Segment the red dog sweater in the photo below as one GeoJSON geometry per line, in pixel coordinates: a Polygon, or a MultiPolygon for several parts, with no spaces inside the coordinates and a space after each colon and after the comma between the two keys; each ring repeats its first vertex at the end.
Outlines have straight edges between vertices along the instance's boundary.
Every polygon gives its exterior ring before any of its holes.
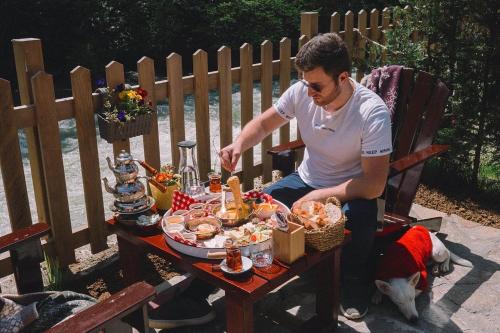
{"type": "Polygon", "coordinates": [[[424,290],[428,288],[426,264],[431,258],[432,254],[432,242],[428,231],[425,227],[419,226],[414,226],[407,231],[399,240],[389,245],[378,266],[376,277],[381,280],[387,281],[392,278],[407,278],[417,272],[420,272],[420,278],[416,289],[424,290]]]}

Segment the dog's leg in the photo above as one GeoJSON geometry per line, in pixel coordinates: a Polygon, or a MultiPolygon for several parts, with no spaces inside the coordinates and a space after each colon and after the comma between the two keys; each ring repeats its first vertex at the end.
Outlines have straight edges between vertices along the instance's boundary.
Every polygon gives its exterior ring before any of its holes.
{"type": "Polygon", "coordinates": [[[450,269],[450,253],[449,251],[437,236],[436,237],[433,233],[429,233],[432,243],[432,258],[437,264],[433,267],[432,272],[434,275],[447,273],[450,269]]]}

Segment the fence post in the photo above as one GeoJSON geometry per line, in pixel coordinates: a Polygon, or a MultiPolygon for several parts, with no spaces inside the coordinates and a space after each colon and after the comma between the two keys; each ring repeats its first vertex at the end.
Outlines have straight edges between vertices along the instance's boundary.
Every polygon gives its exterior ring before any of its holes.
{"type": "Polygon", "coordinates": [[[353,48],[354,42],[353,30],[354,24],[354,16],[353,12],[349,10],[345,15],[344,40],[348,49],[349,53],[352,59],[354,56],[354,46],[353,48]]]}
{"type": "Polygon", "coordinates": [[[14,117],[13,100],[10,82],[4,79],[0,79],[0,157],[0,165],[6,198],[10,222],[12,230],[30,226],[32,222],[22,160],[17,129],[14,124],[14,117]]]}
{"type": "MultiPolygon", "coordinates": [[[[372,9],[372,10],[370,14],[370,39],[378,43],[379,41],[380,34],[379,27],[379,11],[376,9],[372,9]]],[[[371,51],[370,56],[371,61],[374,61],[376,57],[376,53],[371,51]]]]}
{"type": "Polygon", "coordinates": [[[182,57],[176,53],[172,53],[167,57],[166,62],[168,82],[168,95],[170,119],[170,128],[171,150],[173,164],[177,169],[179,166],[180,154],[177,145],[178,142],[185,140],[184,113],[184,99],[182,73],[182,57]]]}
{"type": "Polygon", "coordinates": [[[105,224],[103,222],[105,219],[101,181],[94,115],[93,109],[91,75],[89,70],[83,67],[78,66],[70,72],[78,142],[83,183],[87,221],[89,228],[90,244],[92,253],[97,253],[107,248],[105,224]]]}
{"type": "MultiPolygon", "coordinates": [[[[157,111],[156,106],[155,77],[154,60],[147,57],[142,57],[137,63],[138,76],[139,86],[143,89],[147,91],[148,95],[146,99],[146,103],[151,102],[151,107],[156,111],[157,111]]],[[[150,133],[143,136],[144,158],[150,165],[159,170],[161,166],[159,144],[159,136],[157,112],[152,114],[152,121],[150,133]]],[[[149,186],[148,191],[149,193],[149,186]]]]}
{"type": "MultiPolygon", "coordinates": [[[[387,37],[386,38],[386,33],[389,28],[390,22],[390,18],[391,12],[390,14],[390,9],[386,7],[386,8],[383,9],[382,14],[382,31],[381,44],[386,45],[387,37]]],[[[382,64],[385,64],[387,60],[387,53],[385,49],[383,49],[381,53],[381,60],[382,64]]]]}
{"type": "MultiPolygon", "coordinates": [[[[105,69],[106,75],[106,81],[107,85],[110,89],[114,89],[117,85],[125,83],[124,70],[123,66],[120,62],[112,61],[106,65],[105,69]]],[[[127,151],[127,152],[131,153],[130,148],[130,144],[129,139],[123,139],[125,140],[120,140],[113,142],[113,153],[115,157],[123,150],[127,151]]]]}
{"type": "Polygon", "coordinates": [[[306,35],[308,39],[310,39],[316,35],[318,34],[318,12],[302,12],[301,14],[301,18],[300,31],[301,35],[306,35]]]}
{"type": "MultiPolygon", "coordinates": [[[[359,62],[360,61],[364,60],[366,55],[366,48],[365,50],[366,41],[363,37],[367,37],[367,13],[364,9],[358,12],[358,43],[357,48],[358,48],[356,56],[359,62]]],[[[363,63],[357,68],[356,75],[356,81],[360,82],[364,75],[365,67],[363,63]]]]}
{"type": "Polygon", "coordinates": [[[35,104],[35,115],[38,126],[38,133],[43,165],[49,208],[49,220],[51,227],[51,232],[54,240],[53,244],[60,262],[61,266],[66,266],[75,261],[75,256],[73,248],[73,241],[65,177],[58,123],[56,111],[54,89],[52,76],[41,71],[36,74],[31,79],[35,104]]]}
{"type": "MultiPolygon", "coordinates": [[[[219,81],[218,79],[219,87],[219,110],[220,132],[220,147],[221,149],[233,142],[232,121],[232,85],[231,62],[231,49],[223,45],[217,52],[219,81]]],[[[226,170],[221,167],[223,180],[225,181],[230,174],[227,170],[226,170]]]]}
{"type": "MultiPolygon", "coordinates": [[[[272,106],[272,86],[273,70],[272,66],[273,54],[273,49],[272,44],[269,40],[265,40],[261,45],[261,63],[262,67],[261,84],[261,111],[262,113],[272,106]]],[[[266,151],[272,147],[272,134],[262,140],[261,149],[261,157],[263,168],[262,177],[263,175],[263,184],[270,182],[272,179],[272,158],[266,151]]]]}
{"type": "Polygon", "coordinates": [[[338,12],[334,12],[331,16],[330,21],[330,32],[334,32],[337,33],[340,31],[340,16],[338,12]]]}
{"type": "Polygon", "coordinates": [[[197,144],[197,157],[200,174],[199,176],[202,180],[208,178],[208,173],[211,168],[211,146],[210,127],[208,83],[208,64],[207,53],[203,50],[197,50],[193,55],[194,92],[195,102],[195,120],[197,144]]]}
{"type": "MultiPolygon", "coordinates": [[[[30,78],[37,72],[44,69],[43,55],[42,50],[41,39],[27,38],[25,39],[13,39],[12,41],[21,103],[25,105],[33,104],[33,96],[30,78]]],[[[26,135],[33,185],[38,218],[42,221],[47,219],[48,209],[48,205],[46,193],[46,187],[43,175],[44,173],[41,158],[40,145],[38,141],[38,132],[37,127],[23,129],[26,135]]]]}
{"type": "MultiPolygon", "coordinates": [[[[252,120],[253,116],[253,73],[252,69],[253,59],[253,50],[251,44],[245,43],[240,48],[240,65],[241,71],[240,80],[241,102],[241,126],[242,130],[246,124],[252,120]]],[[[243,190],[246,191],[253,189],[254,185],[253,176],[253,169],[254,165],[253,163],[254,151],[253,146],[243,153],[242,159],[243,181],[243,190]]]]}
{"type": "MultiPolygon", "coordinates": [[[[281,39],[280,44],[280,55],[279,72],[279,76],[280,96],[288,89],[290,85],[291,75],[291,40],[285,37],[281,39]]],[[[290,140],[290,125],[291,124],[287,123],[280,128],[280,144],[288,143],[290,140]]]]}

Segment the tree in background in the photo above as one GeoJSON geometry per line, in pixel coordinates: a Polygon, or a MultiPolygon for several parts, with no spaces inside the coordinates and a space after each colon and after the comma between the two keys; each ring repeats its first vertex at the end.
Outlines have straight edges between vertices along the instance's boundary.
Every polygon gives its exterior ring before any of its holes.
{"type": "Polygon", "coordinates": [[[500,19],[498,6],[494,0],[479,0],[475,1],[461,0],[414,0],[403,2],[412,6],[410,13],[396,8],[393,13],[396,20],[393,30],[387,33],[387,46],[388,62],[405,65],[425,70],[443,79],[452,90],[452,95],[446,112],[444,128],[438,133],[438,140],[451,145],[449,154],[445,157],[440,174],[452,174],[474,186],[499,188],[500,160],[500,102],[499,95],[500,87],[499,54],[500,38],[498,34],[500,19]],[[409,35],[418,31],[419,38],[413,42],[409,35]]]}

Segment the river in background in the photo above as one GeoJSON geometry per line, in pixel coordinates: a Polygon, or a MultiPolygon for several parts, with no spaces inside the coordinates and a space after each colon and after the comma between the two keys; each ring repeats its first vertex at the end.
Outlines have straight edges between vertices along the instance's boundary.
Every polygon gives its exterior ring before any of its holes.
{"type": "MultiPolygon", "coordinates": [[[[87,224],[79,151],[74,119],[59,121],[60,133],[67,191],[72,226],[73,230],[87,224]]],[[[216,170],[221,170],[216,153],[219,149],[219,123],[218,119],[219,97],[217,91],[209,91],[210,132],[212,164],[216,170]]],[[[171,162],[170,133],[168,104],[159,104],[158,109],[158,117],[160,152],[161,164],[171,162]]],[[[19,131],[19,136],[31,212],[33,221],[37,221],[36,206],[34,197],[29,159],[26,139],[23,131],[19,131]]],[[[113,157],[113,146],[100,138],[96,122],[98,151],[101,177],[107,177],[114,186],[114,177],[107,165],[105,157],[113,157]]],[[[194,95],[185,96],[185,127],[186,139],[196,140],[194,95]]],[[[5,195],[3,178],[0,182],[0,236],[11,231],[5,195]]],[[[232,97],[233,107],[233,140],[240,132],[240,103],[241,99],[238,85],[234,85],[232,97]]],[[[130,145],[133,156],[139,159],[144,159],[143,142],[141,137],[130,138],[130,145]]],[[[260,84],[255,83],[253,93],[254,117],[261,112],[261,103],[260,84]]],[[[112,215],[109,206],[113,201],[113,195],[106,192],[103,187],[104,204],[106,216],[112,215]]],[[[254,163],[257,164],[261,162],[260,144],[254,148],[254,163]]],[[[273,84],[273,103],[279,98],[279,85],[276,80],[273,84]]],[[[291,123],[291,139],[296,139],[296,123],[294,118],[291,123]]],[[[273,135],[273,143],[278,144],[278,130],[273,135]]],[[[141,175],[145,174],[144,169],[140,168],[141,175]]],[[[241,159],[238,167],[241,168],[241,159]]]]}

